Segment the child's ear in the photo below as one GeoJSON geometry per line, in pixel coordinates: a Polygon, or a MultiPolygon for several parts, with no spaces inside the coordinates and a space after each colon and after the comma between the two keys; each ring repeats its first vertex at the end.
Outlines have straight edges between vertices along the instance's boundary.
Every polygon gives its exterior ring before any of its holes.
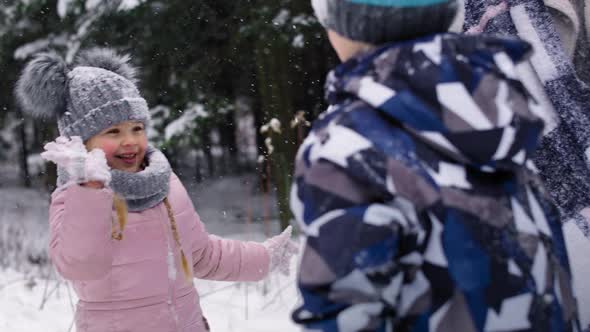
{"type": "Polygon", "coordinates": [[[352,40],[339,34],[333,30],[329,29],[327,31],[329,41],[336,52],[341,61],[345,61],[353,57],[359,53],[370,49],[374,47],[374,46],[363,42],[352,40]]]}

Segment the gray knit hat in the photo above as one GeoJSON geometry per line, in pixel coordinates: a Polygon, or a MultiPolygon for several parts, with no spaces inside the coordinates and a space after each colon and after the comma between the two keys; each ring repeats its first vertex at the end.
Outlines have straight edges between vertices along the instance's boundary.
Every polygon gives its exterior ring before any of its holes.
{"type": "Polygon", "coordinates": [[[318,19],[323,26],[336,32],[341,35],[350,39],[376,45],[399,40],[409,39],[429,34],[447,31],[455,17],[458,7],[457,0],[312,0],[312,5],[318,19]]]}
{"type": "Polygon", "coordinates": [[[141,121],[147,126],[150,119],[147,103],[141,96],[135,84],[135,69],[129,63],[129,56],[121,56],[109,49],[94,48],[83,52],[75,59],[71,70],[57,53],[52,52],[39,54],[26,65],[17,83],[15,92],[18,101],[23,110],[38,118],[57,118],[60,135],[65,136],[80,136],[84,141],[113,125],[126,121],[141,121]]]}

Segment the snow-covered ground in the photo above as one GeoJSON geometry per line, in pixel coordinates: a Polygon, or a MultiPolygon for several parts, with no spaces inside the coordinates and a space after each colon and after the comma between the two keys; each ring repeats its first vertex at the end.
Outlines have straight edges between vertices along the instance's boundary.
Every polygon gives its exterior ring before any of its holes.
{"type": "MultiPolygon", "coordinates": [[[[196,280],[195,284],[201,296],[201,306],[214,332],[255,332],[286,332],[299,330],[290,320],[291,311],[297,303],[298,297],[293,276],[285,277],[274,274],[267,280],[255,283],[236,283],[196,280]]],[[[73,309],[76,302],[75,293],[66,282],[53,279],[32,278],[11,270],[0,270],[0,331],[7,332],[62,332],[75,331],[75,327],[71,326],[73,321],[73,309]]]]}
{"type": "MultiPolygon", "coordinates": [[[[76,331],[72,325],[73,313],[76,297],[71,287],[57,276],[48,266],[40,267],[29,263],[45,253],[47,242],[47,221],[48,193],[20,188],[7,181],[0,181],[0,251],[3,256],[10,255],[6,260],[0,260],[0,294],[0,332],[61,332],[76,331]]],[[[288,277],[273,275],[266,280],[255,283],[235,283],[195,280],[195,285],[201,296],[201,306],[214,332],[244,331],[282,331],[286,332],[299,330],[290,319],[291,312],[299,300],[295,282],[295,273],[288,277]]],[[[210,233],[236,239],[262,241],[266,234],[274,235],[279,233],[274,200],[272,196],[259,195],[255,175],[223,177],[197,184],[184,181],[196,207],[210,233]]],[[[297,258],[292,260],[292,272],[295,271],[297,258]]]]}

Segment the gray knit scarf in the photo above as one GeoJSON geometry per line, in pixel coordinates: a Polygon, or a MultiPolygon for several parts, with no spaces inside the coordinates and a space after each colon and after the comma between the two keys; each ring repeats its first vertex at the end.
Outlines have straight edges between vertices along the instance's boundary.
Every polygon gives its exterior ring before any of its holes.
{"type": "MultiPolygon", "coordinates": [[[[149,146],[146,155],[146,167],[140,172],[134,173],[116,170],[111,170],[112,178],[110,185],[113,191],[125,199],[128,206],[128,210],[132,212],[139,212],[153,207],[162,201],[169,194],[169,180],[172,172],[170,164],[164,154],[156,148],[149,146]]],[[[58,169],[58,186],[62,186],[68,182],[68,177],[66,172],[60,166],[58,169]]]]}

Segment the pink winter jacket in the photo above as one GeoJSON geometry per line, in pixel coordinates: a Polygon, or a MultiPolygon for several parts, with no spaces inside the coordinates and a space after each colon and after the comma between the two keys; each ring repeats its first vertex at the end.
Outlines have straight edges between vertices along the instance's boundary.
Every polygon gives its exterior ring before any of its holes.
{"type": "MultiPolygon", "coordinates": [[[[111,223],[113,219],[113,192],[107,189],[99,190],[73,185],[53,192],[50,210],[50,256],[59,273],[71,282],[79,298],[75,320],[77,332],[166,332],[170,331],[195,332],[205,331],[198,295],[192,284],[186,281],[180,262],[180,253],[174,241],[166,208],[163,203],[141,212],[129,213],[123,239],[119,241],[111,239],[111,223]],[[175,270],[170,271],[167,260],[168,246],[173,249],[175,270]]],[[[265,248],[257,243],[222,239],[208,234],[180,180],[173,174],[170,181],[170,190],[168,198],[176,220],[182,248],[190,261],[191,252],[194,277],[202,279],[236,281],[258,281],[268,274],[269,257],[265,248]]]]}

